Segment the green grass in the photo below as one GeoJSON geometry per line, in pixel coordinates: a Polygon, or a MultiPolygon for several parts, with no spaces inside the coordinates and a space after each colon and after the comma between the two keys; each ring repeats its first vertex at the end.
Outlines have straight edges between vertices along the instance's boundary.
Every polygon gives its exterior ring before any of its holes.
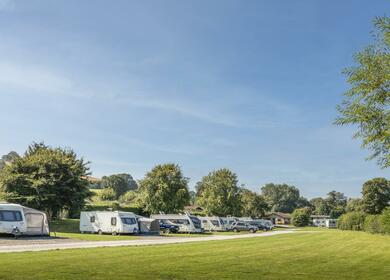
{"type": "Polygon", "coordinates": [[[55,279],[213,279],[373,279],[389,279],[390,271],[390,236],[372,235],[361,232],[344,232],[336,230],[324,231],[309,233],[298,233],[268,237],[263,237],[246,239],[156,246],[84,249],[42,252],[0,254],[0,279],[8,280],[55,279]]]}

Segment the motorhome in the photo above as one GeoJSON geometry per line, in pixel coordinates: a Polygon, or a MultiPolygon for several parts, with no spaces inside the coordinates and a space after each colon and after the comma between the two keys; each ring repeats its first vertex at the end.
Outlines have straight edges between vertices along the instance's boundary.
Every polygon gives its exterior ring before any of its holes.
{"type": "Polygon", "coordinates": [[[156,215],[151,215],[150,218],[155,219],[156,219],[165,223],[171,224],[179,226],[179,228],[178,232],[181,233],[199,233],[203,232],[202,226],[201,225],[201,221],[195,216],[187,214],[154,214],[156,215]]]}
{"type": "Polygon", "coordinates": [[[137,220],[137,216],[132,212],[112,211],[82,211],[80,215],[80,232],[83,233],[87,232],[90,233],[99,233],[97,234],[109,233],[113,235],[124,234],[139,233],[139,228],[137,220]]]}
{"type": "Polygon", "coordinates": [[[49,235],[50,233],[48,221],[47,216],[44,212],[23,206],[18,204],[4,203],[0,203],[0,233],[7,234],[12,234],[16,236],[23,235],[49,235]]]}
{"type": "Polygon", "coordinates": [[[199,216],[198,218],[199,218],[202,224],[202,228],[206,231],[224,231],[228,230],[228,228],[220,217],[216,216],[202,217],[199,216]]]}

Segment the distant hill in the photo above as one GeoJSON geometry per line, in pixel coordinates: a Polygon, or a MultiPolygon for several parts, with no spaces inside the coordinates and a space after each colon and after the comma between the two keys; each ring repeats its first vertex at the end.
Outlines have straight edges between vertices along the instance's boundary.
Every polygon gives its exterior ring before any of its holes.
{"type": "Polygon", "coordinates": [[[2,156],[0,159],[0,169],[1,169],[6,165],[12,163],[13,160],[20,157],[15,151],[12,151],[7,154],[2,156]]]}

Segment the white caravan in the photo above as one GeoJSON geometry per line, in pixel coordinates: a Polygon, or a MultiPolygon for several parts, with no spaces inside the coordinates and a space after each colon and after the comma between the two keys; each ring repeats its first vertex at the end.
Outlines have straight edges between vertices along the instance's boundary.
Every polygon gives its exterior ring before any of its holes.
{"type": "Polygon", "coordinates": [[[43,212],[17,204],[4,203],[0,203],[0,233],[19,235],[50,235],[48,220],[47,215],[43,212]]]}
{"type": "Polygon", "coordinates": [[[198,216],[202,224],[202,228],[207,231],[224,231],[228,230],[228,228],[220,217],[216,216],[202,217],[198,216]]]}
{"type": "Polygon", "coordinates": [[[199,233],[203,232],[202,226],[201,225],[201,221],[195,216],[187,214],[154,214],[156,215],[151,215],[150,218],[159,220],[161,222],[175,225],[179,226],[179,228],[178,232],[185,233],[199,233]]]}
{"type": "Polygon", "coordinates": [[[137,216],[133,213],[129,212],[113,211],[82,211],[80,214],[80,232],[85,234],[85,232],[102,234],[103,233],[109,233],[113,235],[121,234],[138,233],[139,229],[137,220],[137,216]]]}

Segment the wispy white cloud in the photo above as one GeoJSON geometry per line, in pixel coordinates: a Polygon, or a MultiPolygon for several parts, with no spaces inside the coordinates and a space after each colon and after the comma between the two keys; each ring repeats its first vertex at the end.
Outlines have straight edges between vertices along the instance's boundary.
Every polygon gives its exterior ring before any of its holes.
{"type": "MultiPolygon", "coordinates": [[[[262,118],[261,114],[255,118],[243,118],[241,113],[245,108],[245,104],[240,106],[225,106],[226,102],[230,104],[242,103],[242,99],[245,99],[245,92],[238,96],[233,93],[229,97],[229,92],[226,93],[226,100],[211,101],[209,100],[193,101],[186,99],[182,99],[179,94],[168,94],[159,90],[153,89],[143,86],[143,83],[137,80],[119,81],[99,81],[91,85],[84,84],[84,81],[76,81],[43,65],[22,64],[13,62],[0,62],[0,87],[10,87],[26,89],[39,93],[48,94],[68,95],[80,98],[91,98],[103,100],[111,103],[115,103],[125,104],[129,106],[154,109],[171,112],[199,120],[207,123],[236,128],[249,128],[253,129],[264,128],[272,128],[280,126],[280,121],[269,119],[268,115],[262,118]]],[[[289,112],[290,108],[286,105],[265,97],[260,107],[282,112],[289,112]]]]}
{"type": "Polygon", "coordinates": [[[32,90],[42,92],[48,92],[56,94],[61,94],[65,93],[70,92],[73,87],[73,82],[69,79],[62,76],[54,73],[42,67],[37,66],[21,65],[13,63],[1,62],[0,65],[0,86],[7,87],[14,87],[32,90]]]}

